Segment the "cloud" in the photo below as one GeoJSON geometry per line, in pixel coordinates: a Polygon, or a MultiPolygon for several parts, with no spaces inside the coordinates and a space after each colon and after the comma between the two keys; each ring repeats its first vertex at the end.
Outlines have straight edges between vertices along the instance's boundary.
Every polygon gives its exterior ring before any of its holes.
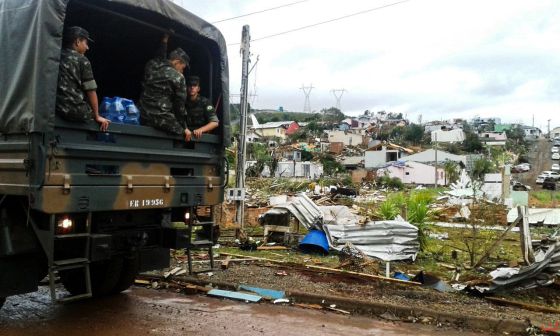
{"type": "MultiPolygon", "coordinates": [[[[434,0],[412,0],[405,3],[343,20],[251,43],[253,63],[259,55],[259,61],[250,77],[251,87],[257,94],[253,106],[259,108],[276,108],[281,105],[287,110],[302,111],[305,97],[300,86],[312,84],[311,105],[315,110],[336,105],[331,89],[347,89],[342,98],[342,109],[349,114],[356,114],[367,110],[390,110],[416,117],[422,113],[424,121],[446,117],[499,116],[505,121],[523,121],[531,125],[534,113],[537,124],[546,125],[548,119],[560,126],[560,79],[557,75],[560,64],[560,9],[557,0],[478,0],[462,1],[434,0]]],[[[249,23],[253,39],[393,3],[388,0],[309,0],[303,3],[256,15],[217,24],[229,44],[240,43],[242,25],[249,23]]],[[[188,4],[189,10],[210,22],[288,3],[284,0],[257,1],[251,0],[210,0],[188,4]]],[[[239,93],[241,61],[237,45],[229,45],[231,93],[239,93]]]]}

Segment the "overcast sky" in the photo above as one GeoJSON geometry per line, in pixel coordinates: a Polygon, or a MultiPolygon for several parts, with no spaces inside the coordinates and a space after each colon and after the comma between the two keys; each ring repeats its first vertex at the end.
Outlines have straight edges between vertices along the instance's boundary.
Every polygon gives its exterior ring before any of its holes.
{"type": "MultiPolygon", "coordinates": [[[[535,124],[546,132],[548,119],[552,119],[551,128],[560,125],[560,0],[410,0],[405,2],[382,0],[271,0],[265,1],[243,0],[173,0],[207,21],[212,22],[288,4],[295,4],[277,9],[215,24],[222,32],[228,44],[231,94],[238,94],[241,80],[241,60],[239,45],[243,25],[250,25],[252,61],[260,60],[250,76],[250,92],[257,95],[252,100],[253,107],[276,109],[281,106],[290,111],[303,111],[305,99],[301,86],[313,86],[310,96],[311,109],[316,110],[337,105],[332,89],[346,89],[340,102],[343,113],[356,115],[366,110],[402,112],[412,121],[454,118],[499,117],[505,122],[522,122],[531,126],[534,114],[535,124]],[[257,40],[262,37],[364,11],[369,12],[344,19],[283,35],[257,40]]],[[[231,97],[234,103],[239,97],[231,97]]]]}

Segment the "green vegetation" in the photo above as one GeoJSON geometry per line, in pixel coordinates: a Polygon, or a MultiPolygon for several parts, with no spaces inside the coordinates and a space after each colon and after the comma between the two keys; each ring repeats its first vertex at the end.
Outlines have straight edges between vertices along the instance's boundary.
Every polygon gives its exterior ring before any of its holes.
{"type": "Polygon", "coordinates": [[[432,220],[433,212],[428,206],[434,201],[434,195],[432,191],[426,190],[417,190],[410,192],[408,198],[402,193],[396,193],[389,195],[387,199],[379,205],[376,211],[374,212],[375,216],[384,220],[391,220],[396,218],[404,208],[406,220],[418,227],[418,234],[420,246],[420,251],[426,250],[428,242],[427,237],[428,237],[429,223],[432,220]]]}
{"type": "Polygon", "coordinates": [[[397,190],[402,190],[404,189],[404,185],[400,179],[396,177],[391,178],[386,173],[385,175],[379,176],[377,177],[376,181],[377,185],[383,187],[392,189],[397,190]]]}

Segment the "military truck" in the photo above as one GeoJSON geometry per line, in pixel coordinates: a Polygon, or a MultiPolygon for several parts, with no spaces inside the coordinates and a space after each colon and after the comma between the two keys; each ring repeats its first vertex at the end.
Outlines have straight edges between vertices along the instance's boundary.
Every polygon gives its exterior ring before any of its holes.
{"type": "Polygon", "coordinates": [[[169,267],[170,248],[185,248],[190,242],[185,226],[175,224],[213,223],[211,212],[206,208],[223,202],[223,189],[227,182],[225,150],[230,140],[229,116],[228,67],[225,40],[215,27],[169,1],[157,0],[0,0],[0,203],[0,304],[9,296],[35,291],[48,274],[51,295],[54,300],[65,301],[119,292],[130,287],[137,272],[169,267]],[[183,47],[191,57],[189,73],[199,75],[203,94],[214,103],[221,124],[216,132],[188,142],[181,138],[146,126],[112,123],[106,133],[92,120],[84,123],[67,122],[55,115],[56,92],[63,30],[71,26],[81,26],[88,30],[95,41],[86,55],[91,61],[100,97],[125,97],[136,101],[140,95],[144,66],[157,50],[163,34],[172,31],[169,48],[183,47]],[[71,294],[63,297],[57,290],[57,278],[71,294]]]}

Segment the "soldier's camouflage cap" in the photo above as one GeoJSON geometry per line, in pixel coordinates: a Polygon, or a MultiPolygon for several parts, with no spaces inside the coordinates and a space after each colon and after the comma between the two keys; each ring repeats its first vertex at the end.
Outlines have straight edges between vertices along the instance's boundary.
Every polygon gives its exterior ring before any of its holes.
{"type": "Polygon", "coordinates": [[[78,26],[72,26],[67,29],[64,34],[64,39],[67,41],[73,41],[78,38],[84,38],[91,42],[95,42],[90,38],[89,32],[83,28],[78,26]]]}
{"type": "Polygon", "coordinates": [[[198,76],[192,75],[187,78],[187,86],[195,86],[200,84],[200,78],[198,76]]]}
{"type": "Polygon", "coordinates": [[[178,48],[174,50],[169,54],[169,59],[174,60],[172,59],[177,59],[182,61],[183,62],[189,67],[190,58],[188,54],[181,48],[178,48]]]}

